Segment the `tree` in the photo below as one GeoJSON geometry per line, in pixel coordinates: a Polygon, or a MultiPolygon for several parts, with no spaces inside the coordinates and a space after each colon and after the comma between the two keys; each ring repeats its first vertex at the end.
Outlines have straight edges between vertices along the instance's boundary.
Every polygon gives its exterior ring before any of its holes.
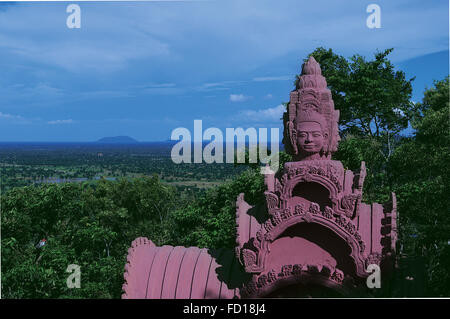
{"type": "Polygon", "coordinates": [[[450,200],[448,195],[450,191],[450,168],[448,164],[450,160],[449,93],[449,77],[443,80],[434,82],[434,87],[425,91],[423,101],[416,105],[416,113],[412,123],[416,131],[413,137],[404,140],[402,144],[396,150],[388,167],[392,179],[393,189],[397,194],[402,230],[402,237],[407,253],[426,257],[429,284],[428,293],[433,296],[448,296],[450,292],[450,275],[448,269],[450,262],[450,214],[450,200]]]}
{"type": "Polygon", "coordinates": [[[169,231],[167,217],[170,210],[179,203],[174,188],[162,184],[156,176],[129,180],[109,181],[103,180],[93,183],[79,183],[45,184],[12,189],[1,196],[2,222],[2,286],[3,296],[8,298],[120,298],[127,252],[131,241],[140,236],[151,238],[157,245],[167,241],[169,231]],[[66,271],[69,264],[78,264],[81,268],[81,289],[69,289],[66,285],[66,280],[69,275],[66,271]],[[35,246],[43,238],[47,238],[47,244],[40,249],[35,246]]]}
{"type": "Polygon", "coordinates": [[[232,181],[208,190],[205,194],[185,207],[174,211],[170,216],[170,221],[171,239],[170,244],[213,248],[234,248],[235,244],[236,226],[236,209],[235,205],[237,198],[240,193],[245,193],[245,200],[249,203],[253,205],[264,203],[264,179],[258,167],[244,171],[244,172],[232,181]]]}
{"type": "MultiPolygon", "coordinates": [[[[319,47],[308,56],[313,56],[320,65],[322,70],[322,74],[326,77],[328,85],[332,93],[336,108],[340,110],[340,120],[341,132],[344,136],[348,133],[358,136],[382,137],[391,138],[407,127],[408,123],[415,105],[410,101],[412,90],[411,82],[415,79],[406,80],[404,71],[396,70],[387,57],[394,49],[388,49],[382,52],[376,52],[373,60],[366,60],[363,56],[356,54],[348,60],[342,56],[335,54],[332,50],[319,47]]],[[[295,84],[298,89],[298,76],[295,84]]]]}

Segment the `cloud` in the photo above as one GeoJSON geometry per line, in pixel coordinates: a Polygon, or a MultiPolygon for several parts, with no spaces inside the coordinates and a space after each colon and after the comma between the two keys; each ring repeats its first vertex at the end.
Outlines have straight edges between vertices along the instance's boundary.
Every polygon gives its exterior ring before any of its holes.
{"type": "Polygon", "coordinates": [[[245,110],[241,112],[239,118],[243,117],[255,122],[280,122],[280,118],[282,117],[284,112],[285,112],[286,108],[283,104],[278,105],[278,106],[271,108],[256,110],[245,110]]]}
{"type": "MultiPolygon", "coordinates": [[[[86,9],[82,8],[82,29],[66,29],[64,15],[64,5],[40,6],[36,5],[12,6],[6,11],[0,11],[0,47],[5,54],[79,73],[86,71],[106,72],[119,71],[137,62],[140,69],[163,70],[165,66],[192,68],[209,74],[237,69],[241,70],[264,66],[277,58],[292,54],[302,57],[318,46],[332,47],[344,55],[356,53],[355,48],[363,55],[371,54],[377,48],[397,47],[394,54],[402,60],[424,54],[448,49],[448,4],[444,1],[425,4],[420,0],[379,1],[382,12],[382,28],[376,30],[368,29],[364,23],[367,17],[366,8],[359,0],[346,1],[346,5],[322,0],[308,3],[290,0],[282,3],[271,1],[260,1],[256,7],[254,1],[231,0],[196,4],[163,4],[156,6],[152,4],[118,4],[114,3],[90,4],[86,9]],[[165,62],[163,68],[159,62],[165,62]]],[[[271,81],[288,80],[288,76],[255,77],[254,81],[271,81]]]]}
{"type": "Polygon", "coordinates": [[[286,75],[284,76],[274,76],[260,77],[256,77],[252,79],[253,81],[258,82],[276,81],[281,81],[292,80],[293,78],[293,76],[291,75],[286,75]]]}
{"type": "Polygon", "coordinates": [[[246,101],[251,97],[247,96],[243,95],[245,94],[231,94],[229,98],[231,102],[242,102],[246,101]]]}
{"type": "Polygon", "coordinates": [[[18,6],[6,12],[0,12],[0,47],[5,54],[12,55],[18,60],[34,63],[38,63],[59,68],[74,73],[85,73],[86,71],[100,73],[106,73],[120,70],[127,67],[132,60],[166,57],[171,55],[168,43],[152,33],[137,28],[135,24],[127,21],[130,17],[116,6],[109,6],[104,10],[99,6],[92,5],[89,9],[82,10],[82,29],[68,29],[65,24],[64,11],[59,3],[55,5],[43,7],[34,5],[28,6],[18,6]],[[38,28],[32,27],[38,24],[38,28]],[[117,15],[119,9],[121,14],[117,15]]]}
{"type": "Polygon", "coordinates": [[[0,120],[4,120],[10,122],[14,124],[29,124],[34,120],[28,119],[20,115],[15,115],[7,113],[0,112],[0,120]]]}
{"type": "Polygon", "coordinates": [[[71,124],[75,122],[71,119],[66,119],[68,120],[55,120],[49,121],[46,123],[52,125],[67,124],[71,124]]]}
{"type": "Polygon", "coordinates": [[[21,119],[22,117],[18,115],[14,115],[0,112],[0,118],[5,119],[21,119]]]}
{"type": "Polygon", "coordinates": [[[226,80],[228,81],[212,82],[204,83],[199,86],[195,87],[194,90],[201,92],[219,91],[228,90],[229,90],[231,86],[234,86],[242,84],[246,82],[247,81],[238,81],[226,80]]]}

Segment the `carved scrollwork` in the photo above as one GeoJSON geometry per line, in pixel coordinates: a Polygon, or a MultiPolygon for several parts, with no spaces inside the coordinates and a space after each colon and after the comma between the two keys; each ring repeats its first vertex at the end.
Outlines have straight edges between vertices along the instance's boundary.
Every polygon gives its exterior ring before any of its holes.
{"type": "Polygon", "coordinates": [[[380,265],[382,259],[382,255],[378,253],[372,253],[366,258],[365,263],[366,268],[369,266],[367,265],[373,264],[380,265]]]}
{"type": "Polygon", "coordinates": [[[344,278],[344,273],[340,270],[336,268],[334,272],[331,276],[331,279],[338,283],[342,283],[344,278]]]}
{"type": "Polygon", "coordinates": [[[290,207],[288,207],[284,209],[280,214],[282,220],[285,220],[291,217],[292,215],[290,207]]]}
{"type": "Polygon", "coordinates": [[[310,213],[314,214],[318,214],[320,211],[320,206],[316,203],[312,202],[309,209],[310,213]]]}
{"type": "Polygon", "coordinates": [[[275,194],[271,192],[266,192],[264,193],[265,197],[267,206],[269,213],[271,213],[275,210],[279,208],[279,197],[275,194]]]}
{"type": "Polygon", "coordinates": [[[292,270],[292,274],[295,275],[300,275],[302,271],[302,265],[300,264],[294,264],[292,270]]]}
{"type": "Polygon", "coordinates": [[[345,213],[345,217],[346,216],[350,218],[353,217],[356,205],[357,200],[360,198],[360,195],[355,194],[351,194],[349,195],[345,195],[341,200],[341,204],[340,206],[345,213]]]}
{"type": "Polygon", "coordinates": [[[257,263],[257,256],[255,252],[249,249],[243,249],[242,252],[242,261],[245,268],[249,268],[257,263]]]}
{"type": "Polygon", "coordinates": [[[274,225],[272,223],[272,219],[268,219],[264,224],[264,228],[268,234],[274,227],[274,225]]]}
{"type": "Polygon", "coordinates": [[[350,222],[349,221],[345,227],[345,229],[349,234],[354,235],[356,231],[356,227],[350,222]]]}
{"type": "Polygon", "coordinates": [[[301,216],[306,214],[306,211],[303,204],[298,204],[295,206],[294,213],[295,215],[299,215],[301,216]]]}
{"type": "Polygon", "coordinates": [[[254,295],[258,290],[258,289],[257,285],[255,281],[251,280],[246,286],[245,288],[247,295],[254,295]]]}
{"type": "Polygon", "coordinates": [[[262,288],[262,287],[266,286],[268,280],[267,275],[261,275],[258,279],[257,284],[256,284],[258,288],[262,288]]]}
{"type": "Polygon", "coordinates": [[[347,221],[345,217],[340,215],[338,215],[335,219],[336,224],[343,228],[347,225],[347,221]]]}
{"type": "Polygon", "coordinates": [[[334,213],[333,209],[327,206],[326,206],[323,212],[322,213],[323,216],[328,219],[332,219],[334,214],[334,213]]]}
{"type": "Polygon", "coordinates": [[[361,255],[365,249],[365,245],[353,222],[343,215],[337,215],[332,208],[328,206],[322,211],[317,203],[312,202],[307,206],[303,203],[298,203],[292,207],[289,206],[284,209],[277,209],[268,220],[264,222],[261,229],[248,242],[249,246],[242,250],[241,255],[241,260],[247,271],[254,273],[262,272],[265,268],[265,261],[269,253],[269,243],[271,243],[289,227],[297,223],[304,222],[316,222],[334,230],[348,243],[352,250],[352,257],[356,262],[359,274],[365,275],[364,270],[365,260],[361,255]]]}
{"type": "Polygon", "coordinates": [[[274,213],[272,217],[272,222],[274,226],[276,226],[280,224],[283,220],[281,216],[281,213],[278,211],[274,213]]]}
{"type": "Polygon", "coordinates": [[[302,275],[314,275],[323,276],[339,284],[343,283],[344,277],[344,273],[340,270],[331,266],[325,265],[308,264],[304,267],[300,264],[288,264],[282,266],[278,273],[274,268],[264,274],[256,275],[244,286],[244,295],[251,296],[256,296],[260,294],[264,291],[267,293],[268,289],[270,290],[274,283],[283,280],[289,280],[290,277],[294,280],[302,280],[302,275]]]}
{"type": "Polygon", "coordinates": [[[268,283],[272,283],[276,281],[277,279],[277,273],[272,269],[273,270],[269,271],[267,275],[268,283]]]}
{"type": "Polygon", "coordinates": [[[284,265],[283,267],[282,265],[281,272],[277,275],[280,277],[287,277],[291,275],[293,270],[293,265],[284,265]]]}

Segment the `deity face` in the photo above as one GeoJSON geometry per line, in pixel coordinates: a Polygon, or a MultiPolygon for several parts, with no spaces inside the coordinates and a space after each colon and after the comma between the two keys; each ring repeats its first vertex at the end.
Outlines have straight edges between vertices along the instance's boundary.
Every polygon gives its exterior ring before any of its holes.
{"type": "Polygon", "coordinates": [[[297,129],[297,143],[301,152],[310,154],[319,153],[323,146],[325,141],[325,137],[323,133],[322,134],[322,129],[319,123],[315,122],[299,122],[297,129]]]}

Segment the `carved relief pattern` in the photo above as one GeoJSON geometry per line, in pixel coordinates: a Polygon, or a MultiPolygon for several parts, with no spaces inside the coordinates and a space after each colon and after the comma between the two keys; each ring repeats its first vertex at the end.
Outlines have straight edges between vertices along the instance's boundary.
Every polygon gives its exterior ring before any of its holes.
{"type": "Polygon", "coordinates": [[[377,253],[372,253],[374,254],[370,254],[366,259],[366,267],[367,269],[368,265],[373,264],[380,265],[382,258],[381,254],[377,253]]]}
{"type": "MultiPolygon", "coordinates": [[[[363,253],[365,249],[365,244],[352,221],[341,215],[336,215],[333,210],[328,206],[322,211],[317,203],[311,203],[307,211],[303,204],[297,204],[292,211],[289,207],[280,212],[280,211],[275,212],[263,225],[263,228],[256,233],[256,237],[251,240],[255,251],[248,249],[243,249],[242,252],[241,260],[247,271],[252,272],[260,272],[263,268],[262,260],[259,260],[259,255],[267,253],[267,242],[272,242],[275,238],[279,227],[293,218],[302,217],[298,222],[306,221],[310,222],[315,218],[322,218],[335,225],[350,236],[353,236],[359,248],[357,253],[363,253]]],[[[349,237],[345,237],[345,241],[350,241],[349,237]]]]}
{"type": "Polygon", "coordinates": [[[344,278],[344,274],[341,270],[337,269],[336,269],[334,273],[331,275],[331,279],[338,283],[342,283],[344,278]]]}
{"type": "Polygon", "coordinates": [[[289,264],[282,266],[280,271],[278,273],[275,269],[271,269],[267,274],[254,275],[252,279],[244,286],[242,291],[244,296],[253,297],[257,296],[265,289],[271,286],[275,282],[281,279],[297,278],[301,278],[302,275],[315,274],[319,274],[333,281],[338,284],[342,284],[344,278],[344,274],[340,269],[336,268],[333,269],[325,265],[321,266],[313,264],[304,265],[298,264],[289,264]]]}
{"type": "Polygon", "coordinates": [[[349,194],[351,195],[345,195],[341,200],[341,208],[345,211],[345,215],[350,218],[352,217],[354,212],[357,200],[361,197],[358,193],[358,195],[354,194],[349,194]]]}
{"type": "Polygon", "coordinates": [[[257,260],[256,253],[249,249],[243,249],[242,252],[243,262],[245,267],[251,267],[251,266],[256,264],[257,260]]]}
{"type": "Polygon", "coordinates": [[[321,176],[330,180],[336,187],[339,192],[343,190],[341,184],[339,180],[339,176],[335,167],[334,168],[332,164],[324,162],[316,161],[316,165],[304,165],[296,167],[289,167],[286,173],[282,175],[281,182],[282,185],[286,185],[289,179],[299,176],[301,176],[303,181],[312,181],[311,175],[321,176]]]}
{"type": "Polygon", "coordinates": [[[267,205],[267,207],[270,213],[279,208],[279,200],[278,196],[271,192],[266,192],[264,193],[267,205]]]}

